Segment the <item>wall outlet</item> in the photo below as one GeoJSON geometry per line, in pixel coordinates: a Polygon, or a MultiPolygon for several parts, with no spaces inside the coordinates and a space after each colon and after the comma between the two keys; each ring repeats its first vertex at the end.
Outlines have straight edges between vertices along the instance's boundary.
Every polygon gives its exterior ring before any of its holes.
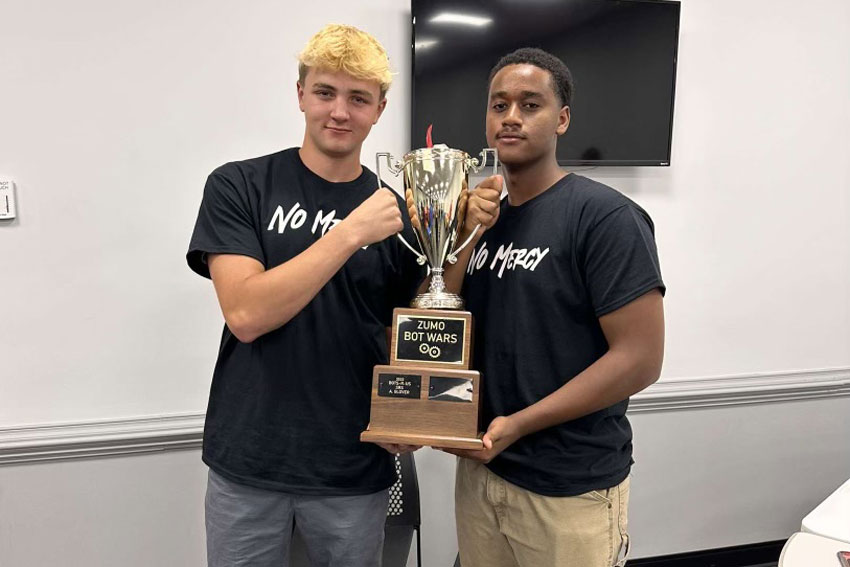
{"type": "Polygon", "coordinates": [[[16,218],[16,203],[14,186],[14,182],[10,180],[0,178],[0,220],[7,220],[16,218]]]}

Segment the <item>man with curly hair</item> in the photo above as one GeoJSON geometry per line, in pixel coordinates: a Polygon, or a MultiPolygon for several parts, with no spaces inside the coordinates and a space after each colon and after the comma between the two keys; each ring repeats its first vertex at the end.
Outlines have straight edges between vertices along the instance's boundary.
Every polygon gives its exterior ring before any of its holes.
{"type": "Polygon", "coordinates": [[[556,145],[569,126],[573,84],[569,70],[560,59],[540,49],[522,48],[502,58],[490,72],[486,129],[488,144],[497,148],[509,196],[502,201],[497,221],[464,256],[463,296],[476,321],[474,367],[482,372],[482,418],[487,429],[481,451],[447,450],[459,456],[455,495],[460,560],[463,567],[608,567],[624,564],[628,551],[627,514],[633,437],[626,414],[629,397],[658,379],[663,356],[664,329],[662,299],[665,288],[660,272],[651,218],[640,206],[612,188],[561,169],[556,158],[556,145]]]}

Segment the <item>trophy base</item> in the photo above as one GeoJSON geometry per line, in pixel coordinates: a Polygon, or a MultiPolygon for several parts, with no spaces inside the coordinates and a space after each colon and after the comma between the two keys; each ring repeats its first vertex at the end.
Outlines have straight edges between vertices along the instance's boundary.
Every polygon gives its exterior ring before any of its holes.
{"type": "Polygon", "coordinates": [[[480,450],[484,448],[481,438],[484,434],[480,432],[476,438],[441,435],[407,433],[380,429],[372,429],[370,425],[360,436],[360,440],[364,442],[381,443],[388,443],[448,448],[480,450]]]}
{"type": "Polygon", "coordinates": [[[459,296],[455,294],[443,292],[437,293],[429,292],[418,296],[411,302],[411,307],[417,309],[442,309],[459,310],[464,308],[464,300],[459,296]]]}
{"type": "Polygon", "coordinates": [[[374,367],[370,421],[367,430],[361,433],[361,441],[433,446],[447,448],[481,449],[483,445],[481,438],[479,416],[479,392],[480,374],[478,371],[425,367],[378,365],[374,367]]]}

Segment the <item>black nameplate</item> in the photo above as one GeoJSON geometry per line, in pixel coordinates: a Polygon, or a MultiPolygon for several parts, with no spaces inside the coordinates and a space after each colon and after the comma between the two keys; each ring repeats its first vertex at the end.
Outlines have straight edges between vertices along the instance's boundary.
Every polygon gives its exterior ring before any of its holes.
{"type": "Polygon", "coordinates": [[[378,396],[384,397],[405,398],[419,399],[421,390],[421,376],[416,374],[411,374],[381,373],[378,377],[378,396]]]}
{"type": "Polygon", "coordinates": [[[465,402],[472,402],[473,396],[473,384],[472,380],[465,378],[431,376],[428,395],[428,399],[436,401],[465,402]]]}
{"type": "Polygon", "coordinates": [[[466,320],[461,318],[437,317],[428,317],[412,315],[405,315],[397,317],[396,361],[414,361],[437,362],[452,364],[463,364],[463,346],[466,320]]]}

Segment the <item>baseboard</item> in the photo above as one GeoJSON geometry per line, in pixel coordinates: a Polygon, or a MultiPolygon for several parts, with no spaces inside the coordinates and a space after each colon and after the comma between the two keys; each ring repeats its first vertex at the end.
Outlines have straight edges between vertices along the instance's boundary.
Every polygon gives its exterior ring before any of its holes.
{"type": "MultiPolygon", "coordinates": [[[[79,422],[0,427],[0,465],[85,458],[200,448],[204,419],[204,413],[144,416],[79,422]]],[[[711,377],[692,379],[666,379],[631,398],[629,413],[660,412],[821,399],[850,396],[850,368],[711,377]]]]}
{"type": "Polygon", "coordinates": [[[648,558],[635,559],[628,561],[628,567],[748,567],[763,564],[776,564],[786,540],[773,541],[723,548],[697,551],[679,554],[648,558]]]}

